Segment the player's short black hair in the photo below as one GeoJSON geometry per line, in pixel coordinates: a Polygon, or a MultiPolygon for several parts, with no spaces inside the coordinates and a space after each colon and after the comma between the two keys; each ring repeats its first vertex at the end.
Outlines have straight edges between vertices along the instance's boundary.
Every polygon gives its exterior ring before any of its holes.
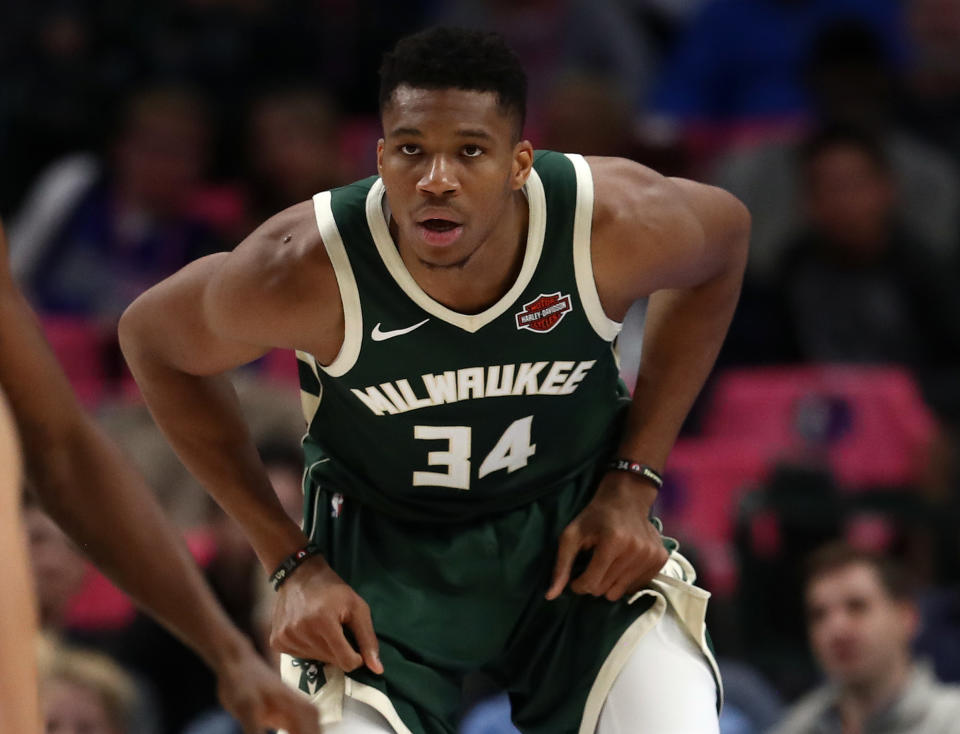
{"type": "Polygon", "coordinates": [[[390,101],[395,90],[401,85],[429,89],[456,89],[496,93],[499,104],[504,110],[518,117],[518,133],[522,130],[526,114],[527,78],[518,58],[499,34],[451,27],[435,27],[401,39],[391,51],[385,54],[380,70],[380,84],[379,103],[381,114],[390,101]]]}

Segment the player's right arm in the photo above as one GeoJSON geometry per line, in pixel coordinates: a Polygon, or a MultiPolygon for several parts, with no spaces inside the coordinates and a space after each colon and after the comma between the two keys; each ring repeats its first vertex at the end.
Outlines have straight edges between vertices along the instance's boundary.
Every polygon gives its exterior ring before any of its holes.
{"type": "MultiPolygon", "coordinates": [[[[305,202],[272,217],[232,252],[213,255],[194,262],[140,296],[125,312],[120,323],[120,344],[152,415],[182,461],[231,517],[239,522],[264,568],[270,571],[308,542],[299,527],[286,515],[271,485],[241,413],[237,397],[225,372],[255,359],[273,348],[301,349],[315,355],[323,364],[334,360],[343,338],[343,314],[335,276],[314,221],[311,202],[305,202]]],[[[376,672],[381,672],[368,606],[318,556],[304,564],[284,585],[279,596],[272,642],[285,653],[334,663],[349,671],[364,663],[376,672]],[[341,626],[350,626],[363,653],[363,658],[347,642],[341,626]]]]}

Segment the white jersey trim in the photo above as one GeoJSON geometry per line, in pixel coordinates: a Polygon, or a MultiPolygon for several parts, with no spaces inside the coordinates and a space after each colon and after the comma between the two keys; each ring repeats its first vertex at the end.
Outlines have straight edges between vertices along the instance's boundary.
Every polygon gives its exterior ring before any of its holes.
{"type": "Polygon", "coordinates": [[[308,431],[314,417],[320,405],[323,393],[323,385],[319,378],[318,369],[318,363],[314,356],[306,352],[296,349],[295,354],[297,359],[307,364],[314,373],[317,378],[319,389],[319,395],[314,395],[306,391],[301,388],[300,393],[301,408],[308,431]]]}
{"type": "Polygon", "coordinates": [[[575,274],[579,295],[590,324],[598,335],[606,341],[613,341],[622,330],[622,323],[611,320],[604,312],[596,286],[592,265],[591,238],[594,196],[594,185],[590,168],[583,156],[576,154],[566,154],[574,167],[577,183],[577,201],[574,220],[573,243],[575,274]]]}
{"type": "Polygon", "coordinates": [[[691,637],[702,652],[713,674],[717,687],[718,702],[722,707],[723,689],[718,666],[706,638],[705,614],[710,593],[693,585],[696,575],[692,566],[684,556],[674,551],[664,566],[647,588],[637,593],[628,601],[632,604],[641,597],[649,595],[655,598],[653,606],[637,618],[625,631],[607,656],[596,677],[586,700],[578,734],[594,734],[605,702],[615,681],[642,637],[650,631],[670,609],[677,617],[681,626],[691,637]]]}
{"type": "Polygon", "coordinates": [[[340,377],[347,373],[355,364],[360,352],[363,330],[362,313],[358,288],[344,245],[333,215],[331,204],[331,193],[326,191],[315,195],[313,199],[316,218],[320,234],[334,270],[341,297],[344,316],[344,340],[338,355],[330,364],[325,366],[314,359],[313,363],[332,377],[340,377]]]}
{"type": "MultiPolygon", "coordinates": [[[[317,664],[318,668],[322,667],[325,683],[312,693],[305,694],[317,710],[319,723],[324,727],[334,725],[343,720],[344,702],[347,697],[370,706],[381,714],[396,734],[413,734],[403,722],[388,696],[378,689],[359,682],[345,675],[343,671],[331,664],[317,664]]],[[[284,653],[281,657],[281,677],[290,688],[298,689],[300,673],[291,656],[284,653]]]]}
{"type": "Polygon", "coordinates": [[[431,298],[419,285],[407,270],[390,234],[383,210],[384,187],[381,179],[377,179],[369,191],[366,202],[367,221],[375,244],[386,267],[396,282],[413,301],[431,315],[473,334],[500,316],[513,306],[531,280],[539,262],[542,251],[546,226],[546,201],[542,182],[534,169],[523,188],[529,203],[529,220],[525,256],[519,275],[511,288],[493,305],[478,314],[463,314],[452,310],[431,298]]]}

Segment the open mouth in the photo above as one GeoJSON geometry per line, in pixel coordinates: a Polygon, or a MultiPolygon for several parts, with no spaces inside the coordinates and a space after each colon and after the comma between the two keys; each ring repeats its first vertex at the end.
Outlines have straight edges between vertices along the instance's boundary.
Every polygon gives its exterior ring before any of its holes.
{"type": "Polygon", "coordinates": [[[463,230],[463,225],[457,222],[451,220],[440,218],[429,218],[417,223],[417,227],[423,240],[431,245],[438,246],[448,246],[458,239],[463,230]]]}
{"type": "Polygon", "coordinates": [[[458,223],[449,220],[437,218],[432,218],[419,223],[425,228],[433,232],[447,232],[459,226],[458,223]]]}

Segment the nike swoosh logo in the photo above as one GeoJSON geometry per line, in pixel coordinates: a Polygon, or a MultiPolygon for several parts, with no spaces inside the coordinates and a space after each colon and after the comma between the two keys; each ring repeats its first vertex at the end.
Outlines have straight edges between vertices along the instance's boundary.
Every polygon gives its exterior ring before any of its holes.
{"type": "Polygon", "coordinates": [[[388,331],[381,331],[379,321],[375,326],[371,332],[371,338],[375,341],[382,341],[409,333],[423,325],[429,321],[429,317],[420,322],[406,328],[388,331]]]}

